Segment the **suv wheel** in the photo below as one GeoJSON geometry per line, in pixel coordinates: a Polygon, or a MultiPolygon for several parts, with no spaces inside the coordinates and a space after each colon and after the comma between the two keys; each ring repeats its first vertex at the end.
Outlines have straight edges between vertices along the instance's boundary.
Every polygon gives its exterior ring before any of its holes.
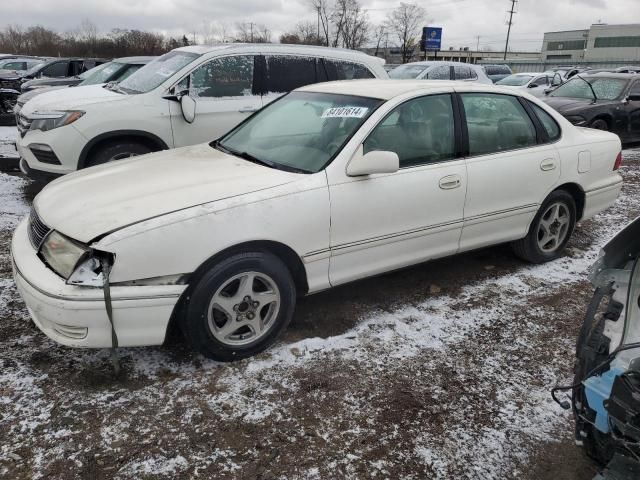
{"type": "Polygon", "coordinates": [[[185,315],[182,320],[182,330],[192,347],[207,357],[220,361],[233,361],[254,355],[268,348],[290,322],[295,308],[296,294],[295,284],[288,268],[278,257],[266,252],[252,252],[233,255],[215,265],[197,281],[189,298],[185,315]]]}
{"type": "Polygon", "coordinates": [[[133,141],[115,141],[106,144],[100,148],[88,158],[85,167],[89,167],[103,164],[135,156],[146,154],[152,151],[149,147],[141,143],[133,141]]]}

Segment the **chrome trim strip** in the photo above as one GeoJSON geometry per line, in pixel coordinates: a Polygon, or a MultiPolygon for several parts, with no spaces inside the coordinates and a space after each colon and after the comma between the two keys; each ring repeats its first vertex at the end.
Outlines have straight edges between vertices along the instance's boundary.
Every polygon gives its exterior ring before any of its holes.
{"type": "Polygon", "coordinates": [[[517,207],[514,207],[497,211],[477,215],[470,217],[466,217],[464,220],[465,222],[472,221],[493,216],[502,215],[508,213],[513,213],[528,209],[539,208],[539,204],[530,204],[521,206],[517,207]]]}

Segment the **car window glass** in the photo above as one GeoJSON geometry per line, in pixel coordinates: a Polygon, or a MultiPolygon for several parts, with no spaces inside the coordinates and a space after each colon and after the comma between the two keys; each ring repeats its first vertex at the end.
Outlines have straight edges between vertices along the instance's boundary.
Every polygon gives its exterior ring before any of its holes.
{"type": "Polygon", "coordinates": [[[267,72],[266,85],[265,91],[269,93],[275,93],[288,92],[300,87],[311,84],[316,82],[316,76],[315,57],[276,55],[265,55],[267,72]]]}
{"type": "Polygon", "coordinates": [[[535,112],[536,115],[542,124],[547,133],[550,140],[555,140],[559,138],[561,133],[560,128],[554,119],[543,109],[537,105],[531,102],[529,103],[535,112]]]}
{"type": "Polygon", "coordinates": [[[392,151],[398,154],[401,168],[436,162],[454,158],[455,152],[454,117],[450,95],[433,95],[410,100],[398,106],[379,123],[364,142],[364,153],[381,150],[386,151],[392,151]]]}
{"type": "Polygon", "coordinates": [[[430,69],[427,74],[426,78],[430,79],[443,80],[450,80],[450,66],[437,66],[430,69]]]}
{"type": "Polygon", "coordinates": [[[547,77],[545,76],[538,76],[540,77],[536,77],[531,83],[539,86],[548,84],[547,83],[547,77]]]}
{"type": "Polygon", "coordinates": [[[192,72],[189,90],[189,95],[195,98],[216,98],[249,96],[253,94],[254,57],[250,55],[241,55],[217,58],[199,67],[192,72]]]}
{"type": "Polygon", "coordinates": [[[26,65],[25,62],[12,62],[10,63],[6,63],[2,65],[2,69],[11,70],[22,70],[26,69],[26,65]]]}
{"type": "Polygon", "coordinates": [[[374,76],[367,68],[362,65],[355,63],[339,60],[325,60],[325,65],[327,65],[329,72],[335,72],[335,78],[332,74],[329,78],[334,78],[337,80],[344,80],[359,79],[374,78],[374,76]]]}
{"type": "Polygon", "coordinates": [[[594,93],[599,100],[612,100],[617,98],[628,83],[626,79],[588,76],[581,76],[573,78],[562,85],[552,92],[549,96],[556,97],[564,97],[588,99],[593,99],[594,93]]]}
{"type": "Polygon", "coordinates": [[[458,80],[465,80],[470,78],[470,71],[469,67],[463,66],[454,66],[454,71],[455,79],[458,80]]]}
{"type": "Polygon", "coordinates": [[[421,75],[428,67],[424,65],[402,65],[395,68],[389,72],[389,77],[393,79],[414,79],[421,75]]]}
{"type": "Polygon", "coordinates": [[[117,79],[117,81],[121,81],[127,78],[141,68],[144,65],[130,65],[124,70],[125,71],[120,73],[117,79]]]}
{"type": "Polygon", "coordinates": [[[632,86],[629,93],[632,94],[636,95],[640,95],[640,81],[636,81],[632,86]]]}
{"type": "Polygon", "coordinates": [[[468,133],[470,155],[479,155],[496,152],[527,147],[536,144],[536,133],[534,125],[526,112],[515,96],[485,93],[469,93],[461,95],[466,117],[468,133]]]}
{"type": "Polygon", "coordinates": [[[54,77],[54,78],[67,76],[68,62],[56,62],[50,65],[49,65],[42,70],[42,75],[48,77],[54,77]]]}
{"type": "Polygon", "coordinates": [[[477,72],[473,69],[469,67],[469,78],[473,80],[478,79],[478,77],[477,72]]]}

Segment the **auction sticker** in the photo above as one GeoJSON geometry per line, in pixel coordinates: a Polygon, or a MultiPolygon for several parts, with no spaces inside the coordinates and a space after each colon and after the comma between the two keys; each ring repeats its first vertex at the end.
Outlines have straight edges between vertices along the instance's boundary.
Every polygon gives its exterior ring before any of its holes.
{"type": "Polygon", "coordinates": [[[369,110],[367,107],[345,106],[340,107],[335,107],[327,109],[322,114],[321,118],[363,118],[369,110]]]}

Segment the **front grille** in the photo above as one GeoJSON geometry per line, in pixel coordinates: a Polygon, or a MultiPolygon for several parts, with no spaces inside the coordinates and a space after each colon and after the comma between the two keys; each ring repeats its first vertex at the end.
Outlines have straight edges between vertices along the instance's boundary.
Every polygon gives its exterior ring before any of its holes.
{"type": "Polygon", "coordinates": [[[38,251],[42,243],[45,238],[51,230],[51,229],[44,224],[39,217],[34,207],[33,209],[32,207],[29,218],[28,231],[29,238],[32,245],[38,251]]]}
{"type": "Polygon", "coordinates": [[[32,146],[30,149],[33,154],[39,162],[44,163],[57,165],[61,165],[61,163],[54,152],[51,150],[45,150],[36,148],[32,146]]]}
{"type": "Polygon", "coordinates": [[[27,117],[23,115],[18,113],[17,116],[17,120],[16,122],[19,133],[21,137],[24,137],[29,130],[31,126],[31,121],[27,117]]]}

